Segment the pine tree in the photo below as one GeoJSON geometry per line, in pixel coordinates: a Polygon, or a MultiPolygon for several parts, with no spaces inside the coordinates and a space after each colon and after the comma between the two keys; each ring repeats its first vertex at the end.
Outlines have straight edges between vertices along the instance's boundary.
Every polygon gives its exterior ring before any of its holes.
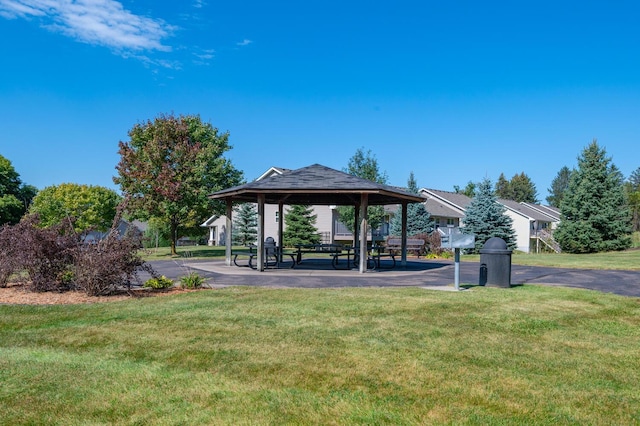
{"type": "Polygon", "coordinates": [[[285,228],[283,237],[284,245],[289,247],[301,244],[316,244],[320,242],[320,238],[318,230],[315,226],[317,215],[313,214],[313,210],[310,206],[302,205],[291,205],[285,216],[285,228]]]}
{"type": "Polygon", "coordinates": [[[588,253],[627,249],[631,244],[631,222],[628,208],[625,202],[622,174],[606,155],[606,151],[594,140],[583,152],[578,159],[578,168],[572,173],[568,188],[561,206],[561,221],[554,233],[554,237],[564,251],[572,253],[588,253]]]}
{"type": "Polygon", "coordinates": [[[497,197],[509,200],[513,200],[519,202],[537,203],[537,191],[531,179],[523,172],[522,173],[514,175],[510,181],[506,179],[502,172],[495,186],[495,193],[497,197]]]}
{"type": "MultiPolygon", "coordinates": [[[[407,236],[411,237],[423,234],[428,234],[433,230],[434,224],[429,212],[425,208],[424,203],[410,203],[407,207],[407,236]]],[[[402,236],[402,212],[400,206],[396,213],[392,218],[390,224],[390,235],[395,236],[402,236]]],[[[414,176],[413,172],[411,172],[408,181],[407,187],[409,192],[416,194],[419,192],[417,183],[414,176]]]]}
{"type": "Polygon", "coordinates": [[[538,203],[537,195],[537,191],[535,185],[527,175],[523,172],[520,173],[513,176],[510,182],[510,186],[512,195],[512,200],[519,202],[534,203],[538,203]]]}
{"type": "Polygon", "coordinates": [[[572,172],[567,166],[563,166],[560,170],[556,176],[551,183],[551,188],[547,189],[550,194],[546,199],[550,206],[554,207],[559,208],[562,202],[565,193],[568,188],[571,174],[572,172]]]}
{"type": "Polygon", "coordinates": [[[232,232],[232,236],[233,244],[238,245],[247,245],[256,244],[257,240],[257,215],[256,206],[251,203],[243,203],[236,209],[236,213],[234,216],[234,220],[232,232]]]}
{"type": "Polygon", "coordinates": [[[464,232],[470,234],[475,234],[475,241],[476,243],[475,252],[479,251],[487,240],[492,237],[497,237],[501,238],[506,242],[508,247],[512,249],[516,249],[516,241],[515,232],[512,226],[513,219],[505,214],[506,208],[498,202],[490,180],[486,177],[477,187],[476,195],[467,207],[463,221],[464,225],[464,232]]]}
{"type": "Polygon", "coordinates": [[[504,173],[501,173],[496,183],[495,188],[495,195],[499,198],[511,200],[513,195],[511,188],[510,181],[506,179],[504,173]]]}

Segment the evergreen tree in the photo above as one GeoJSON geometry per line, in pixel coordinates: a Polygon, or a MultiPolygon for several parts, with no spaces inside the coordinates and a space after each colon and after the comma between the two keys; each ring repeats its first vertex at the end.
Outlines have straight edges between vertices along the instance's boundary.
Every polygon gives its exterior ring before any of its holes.
{"type": "MultiPolygon", "coordinates": [[[[386,184],[387,178],[386,173],[380,171],[377,160],[370,150],[366,152],[360,147],[349,161],[348,167],[344,171],[349,174],[381,184],[386,184]]],[[[367,211],[368,217],[368,224],[371,229],[377,229],[383,222],[385,214],[383,206],[369,206],[367,211]]],[[[355,209],[351,206],[339,206],[337,209],[339,220],[352,232],[354,232],[355,209]]]]}
{"type": "Polygon", "coordinates": [[[249,245],[257,243],[257,213],[255,204],[251,203],[242,203],[236,210],[236,214],[234,215],[234,219],[232,231],[232,240],[234,245],[249,245]]]}
{"type": "Polygon", "coordinates": [[[289,247],[301,244],[317,244],[321,241],[318,230],[315,226],[317,215],[313,214],[312,207],[305,205],[291,205],[285,216],[285,228],[283,237],[284,245],[289,247]]]}
{"type": "Polygon", "coordinates": [[[504,173],[501,173],[496,183],[495,188],[495,195],[499,198],[505,199],[512,200],[512,192],[510,182],[505,177],[504,173]]]}
{"type": "Polygon", "coordinates": [[[627,199],[627,202],[631,211],[633,231],[640,231],[640,168],[637,168],[630,176],[625,184],[625,191],[627,199]]]}
{"type": "Polygon", "coordinates": [[[566,166],[563,166],[560,170],[556,176],[551,183],[551,188],[547,189],[550,194],[546,199],[550,206],[558,208],[560,207],[566,191],[567,191],[572,171],[566,166]]]}
{"type": "Polygon", "coordinates": [[[537,192],[535,186],[528,176],[523,171],[522,173],[514,175],[510,181],[506,179],[502,172],[496,184],[495,191],[496,197],[519,202],[537,203],[537,192]]]}
{"type": "Polygon", "coordinates": [[[572,173],[568,188],[561,205],[561,221],[554,233],[554,237],[563,251],[574,253],[587,253],[627,249],[631,244],[631,222],[623,191],[623,176],[607,155],[604,148],[600,148],[595,139],[583,152],[578,159],[578,168],[572,173]]]}
{"type": "MultiPolygon", "coordinates": [[[[429,213],[425,208],[424,203],[410,203],[407,207],[407,235],[411,237],[422,234],[428,234],[433,230],[434,224],[429,213]]],[[[390,235],[397,236],[402,236],[402,211],[400,206],[396,213],[392,218],[390,224],[390,235]]],[[[408,191],[417,194],[419,193],[417,182],[412,171],[408,180],[408,191]]]]}
{"type": "Polygon", "coordinates": [[[510,182],[512,197],[511,199],[519,202],[534,203],[538,203],[537,195],[537,191],[535,185],[527,175],[523,172],[520,173],[513,176],[510,182]]]}
{"type": "Polygon", "coordinates": [[[505,214],[506,208],[498,202],[490,180],[486,178],[478,185],[476,195],[467,207],[463,221],[465,233],[475,234],[475,242],[476,246],[474,250],[477,253],[488,239],[492,237],[497,237],[501,238],[506,242],[508,247],[512,249],[516,248],[516,243],[515,232],[512,226],[513,219],[505,214]]]}

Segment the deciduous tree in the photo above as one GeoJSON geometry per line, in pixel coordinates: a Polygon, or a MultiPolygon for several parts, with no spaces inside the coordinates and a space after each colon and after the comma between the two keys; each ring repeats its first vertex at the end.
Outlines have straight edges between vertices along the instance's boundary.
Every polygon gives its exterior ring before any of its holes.
{"type": "Polygon", "coordinates": [[[31,213],[38,213],[40,220],[40,225],[47,227],[59,223],[69,218],[74,218],[74,229],[80,233],[95,228],[100,231],[105,231],[110,228],[116,213],[117,206],[121,199],[115,191],[106,187],[68,183],[46,187],[34,197],[30,210],[31,213]]]}
{"type": "Polygon", "coordinates": [[[606,154],[606,150],[598,145],[597,140],[589,144],[578,158],[578,168],[572,173],[568,188],[561,205],[561,221],[554,233],[554,237],[564,251],[572,253],[586,253],[627,249],[631,244],[631,222],[623,191],[623,176],[606,154]]]}
{"type": "Polygon", "coordinates": [[[123,193],[131,196],[130,213],[135,218],[144,219],[157,218],[166,223],[170,230],[172,253],[176,253],[175,247],[178,237],[197,227],[203,218],[210,216],[213,212],[224,215],[223,203],[209,199],[208,195],[216,191],[240,184],[243,176],[223,154],[230,149],[228,133],[221,133],[209,123],[203,123],[198,115],[160,115],[155,120],[137,124],[129,131],[130,141],[118,143],[121,159],[117,166],[118,175],[113,181],[121,187],[123,193]]]}
{"type": "Polygon", "coordinates": [[[19,175],[9,160],[0,154],[0,225],[5,224],[15,224],[19,222],[21,217],[25,214],[33,198],[37,194],[37,189],[33,186],[24,184],[21,180],[19,175]]]}
{"type": "Polygon", "coordinates": [[[465,195],[471,198],[475,196],[476,187],[476,183],[469,181],[465,187],[466,188],[462,189],[458,186],[454,184],[454,192],[457,193],[465,195]]]}
{"type": "MultiPolygon", "coordinates": [[[[347,167],[344,171],[349,174],[381,184],[386,184],[387,178],[386,172],[381,172],[378,165],[377,160],[370,150],[365,152],[363,148],[359,148],[349,162],[347,167]]],[[[348,206],[341,206],[337,208],[339,219],[351,232],[354,232],[354,226],[355,212],[354,207],[348,206]]],[[[371,229],[376,229],[382,224],[385,215],[383,206],[369,206],[367,211],[368,213],[368,222],[371,229]]]]}

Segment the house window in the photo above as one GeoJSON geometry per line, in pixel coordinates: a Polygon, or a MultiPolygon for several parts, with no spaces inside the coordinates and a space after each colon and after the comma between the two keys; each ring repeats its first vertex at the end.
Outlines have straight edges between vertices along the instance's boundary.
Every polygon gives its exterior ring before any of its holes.
{"type": "Polygon", "coordinates": [[[455,224],[455,219],[451,218],[447,218],[447,226],[454,226],[455,224]]]}
{"type": "Polygon", "coordinates": [[[275,213],[275,222],[278,223],[279,221],[279,213],[277,210],[275,213]]]}

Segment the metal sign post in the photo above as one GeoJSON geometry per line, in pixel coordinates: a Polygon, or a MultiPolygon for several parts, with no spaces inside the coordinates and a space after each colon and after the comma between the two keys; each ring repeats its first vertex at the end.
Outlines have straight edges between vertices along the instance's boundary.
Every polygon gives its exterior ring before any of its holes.
{"type": "Polygon", "coordinates": [[[449,234],[441,235],[441,247],[454,249],[454,280],[455,290],[459,291],[460,271],[460,249],[465,248],[475,248],[475,234],[463,234],[459,232],[453,232],[453,234],[449,228],[449,234]]]}

